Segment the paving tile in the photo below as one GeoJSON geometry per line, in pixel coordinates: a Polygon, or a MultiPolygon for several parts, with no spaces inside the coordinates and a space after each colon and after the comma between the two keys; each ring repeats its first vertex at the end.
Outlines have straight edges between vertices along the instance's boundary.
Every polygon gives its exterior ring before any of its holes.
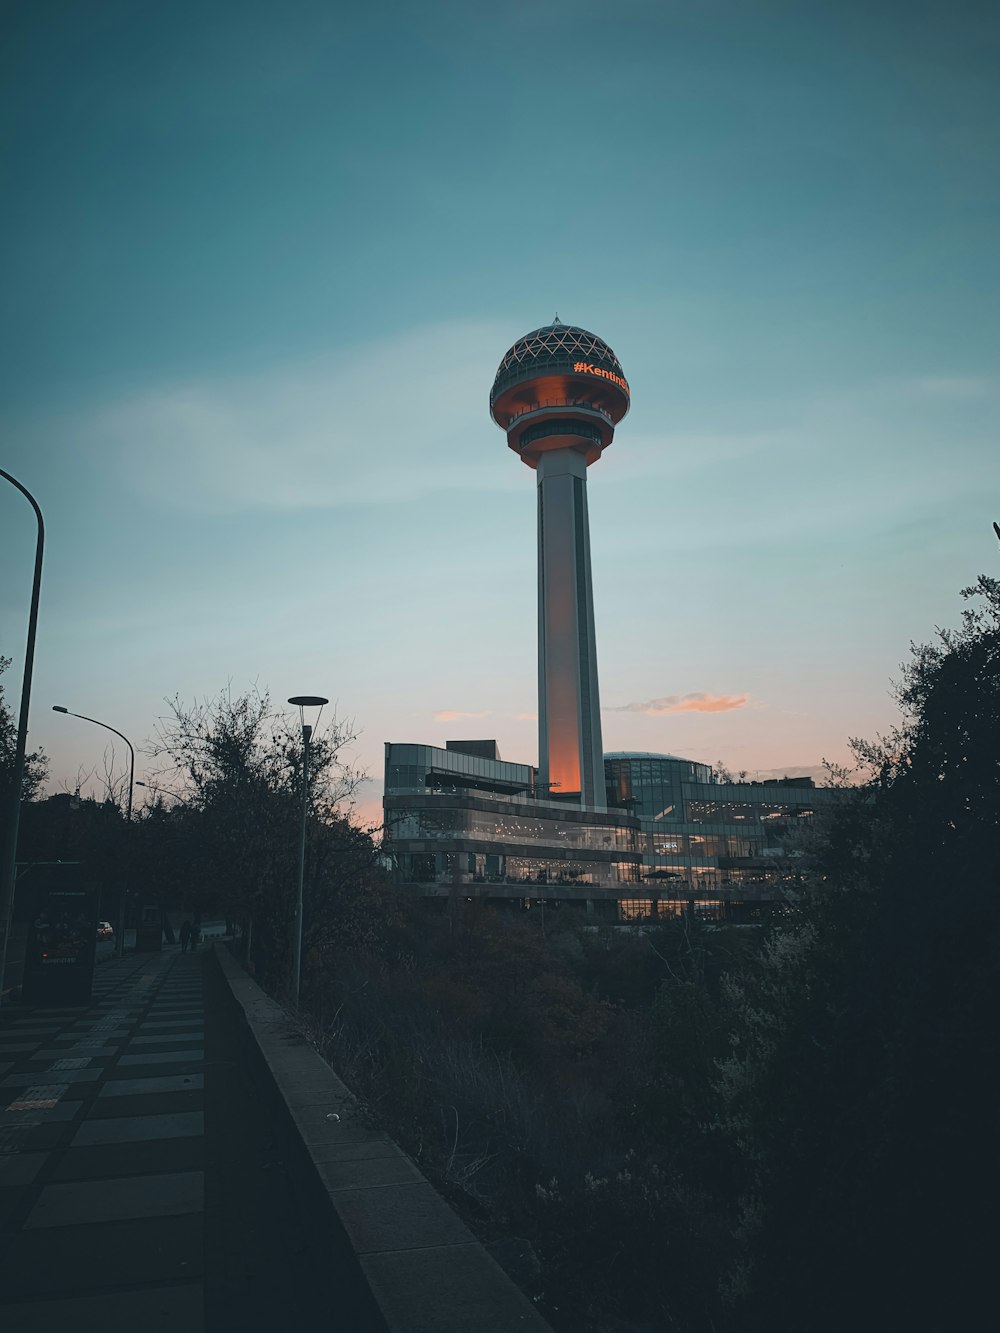
{"type": "Polygon", "coordinates": [[[199,1048],[167,1052],[157,1051],[151,1051],[147,1053],[127,1054],[122,1056],[119,1060],[116,1068],[158,1064],[178,1064],[201,1063],[205,1057],[203,1048],[199,1048]]]}
{"type": "Polygon", "coordinates": [[[41,1125],[40,1119],[35,1118],[7,1117],[0,1117],[0,1156],[6,1156],[19,1153],[25,1149],[27,1140],[30,1132],[34,1127],[41,1125]]]}
{"type": "Polygon", "coordinates": [[[73,1126],[71,1121],[68,1126],[64,1121],[46,1121],[44,1115],[32,1116],[33,1124],[30,1130],[24,1137],[20,1150],[34,1152],[43,1151],[48,1152],[60,1147],[66,1141],[67,1131],[73,1126]]]}
{"type": "Polygon", "coordinates": [[[186,1215],[105,1223],[101,1226],[24,1229],[15,1237],[0,1268],[0,1288],[8,1298],[52,1297],[67,1293],[84,1294],[106,1285],[114,1285],[118,1274],[127,1273],[130,1285],[139,1286],[201,1277],[203,1268],[204,1228],[201,1214],[186,1215]]]}
{"type": "Polygon", "coordinates": [[[107,1023],[94,1023],[63,1030],[54,1040],[59,1043],[70,1041],[76,1042],[83,1041],[102,1041],[107,1040],[109,1034],[124,1031],[131,1031],[132,1026],[139,1019],[129,1020],[118,1019],[107,1023]]]}
{"type": "Polygon", "coordinates": [[[205,1096],[203,1090],[157,1093],[150,1096],[137,1094],[126,1096],[100,1099],[93,1103],[87,1113],[87,1118],[106,1120],[142,1116],[152,1114],[161,1115],[203,1111],[205,1104],[205,1096]]]}
{"type": "Polygon", "coordinates": [[[72,1046],[59,1049],[39,1050],[32,1056],[32,1060],[54,1060],[68,1057],[78,1050],[90,1059],[108,1058],[116,1055],[120,1048],[116,1046],[91,1046],[86,1047],[72,1046]]]}
{"type": "Polygon", "coordinates": [[[33,1098],[21,1098],[12,1103],[2,1114],[4,1122],[22,1114],[26,1114],[42,1123],[71,1121],[76,1117],[84,1103],[80,1101],[53,1100],[48,1104],[45,1099],[33,1098]]]}
{"type": "Polygon", "coordinates": [[[105,1071],[101,1068],[95,1066],[89,1069],[51,1070],[33,1071],[8,1075],[0,1081],[1,1087],[23,1087],[29,1084],[64,1083],[85,1083],[98,1081],[105,1071]]]}
{"type": "Polygon", "coordinates": [[[16,1104],[33,1101],[43,1102],[48,1104],[59,1099],[69,1090],[70,1083],[59,1083],[29,1084],[20,1092],[16,1095],[10,1105],[11,1109],[16,1104]]]}
{"type": "Polygon", "coordinates": [[[108,1144],[151,1139],[204,1135],[204,1113],[191,1111],[172,1114],[125,1117],[110,1119],[88,1119],[79,1127],[73,1140],[73,1146],[108,1144]]]}
{"type": "Polygon", "coordinates": [[[162,1033],[150,1035],[137,1035],[132,1038],[128,1046],[129,1051],[138,1046],[176,1044],[193,1041],[196,1035],[203,1035],[203,1027],[199,1027],[193,1031],[166,1034],[162,1033]]]}
{"type": "Polygon", "coordinates": [[[83,1147],[71,1147],[58,1156],[48,1177],[51,1181],[96,1179],[111,1179],[119,1176],[205,1169],[205,1139],[200,1137],[142,1141],[83,1147]]]}
{"type": "Polygon", "coordinates": [[[158,1093],[195,1091],[204,1089],[204,1075],[195,1073],[140,1078],[120,1079],[110,1079],[100,1088],[98,1096],[102,1098],[122,1097],[135,1094],[148,1095],[158,1093]]]}
{"type": "Polygon", "coordinates": [[[49,1159],[49,1153],[37,1152],[35,1153],[8,1153],[0,1154],[0,1187],[30,1184],[40,1169],[49,1159]]]}
{"type": "Polygon", "coordinates": [[[52,1184],[45,1186],[24,1225],[26,1229],[88,1224],[202,1212],[204,1203],[204,1178],[202,1172],[179,1172],[165,1174],[52,1184]]]}
{"type": "Polygon", "coordinates": [[[140,1032],[153,1031],[158,1031],[166,1029],[177,1030],[202,1029],[205,1021],[200,1016],[190,1018],[180,1018],[173,1020],[146,1022],[141,1025],[140,1032]]]}
{"type": "Polygon", "coordinates": [[[126,1038],[131,1035],[131,1028],[118,1026],[105,1029],[97,1027],[86,1029],[86,1032],[76,1032],[67,1034],[57,1040],[64,1040],[68,1042],[74,1042],[84,1035],[91,1035],[104,1041],[126,1038]]]}
{"type": "Polygon", "coordinates": [[[51,1333],[55,1329],[75,1327],[82,1330],[100,1330],[104,1333],[133,1333],[138,1327],[145,1333],[175,1333],[179,1328],[188,1333],[204,1333],[204,1295],[201,1283],[187,1283],[139,1291],[117,1292],[59,1300],[42,1300],[1,1307],[6,1321],[20,1333],[51,1333]]]}
{"type": "Polygon", "coordinates": [[[6,1056],[12,1054],[16,1055],[22,1052],[34,1050],[39,1046],[38,1040],[29,1042],[6,1043],[0,1044],[0,1056],[6,1056]]]}
{"type": "MultiPolygon", "coordinates": [[[[13,1186],[4,1184],[0,1180],[0,1230],[15,1229],[29,1204],[34,1191],[30,1185],[13,1186]]],[[[0,1313],[4,1309],[0,1305],[0,1313]]]]}

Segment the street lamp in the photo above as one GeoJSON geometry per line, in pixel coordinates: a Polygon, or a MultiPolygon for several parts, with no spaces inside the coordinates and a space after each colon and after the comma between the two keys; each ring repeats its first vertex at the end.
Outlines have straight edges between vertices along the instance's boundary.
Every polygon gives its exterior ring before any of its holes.
{"type": "Polygon", "coordinates": [[[9,473],[0,468],[0,475],[24,495],[33,508],[37,524],[36,550],[17,733],[9,799],[6,840],[0,884],[0,1004],[2,1000],[8,941],[11,927],[16,876],[16,856],[25,759],[28,714],[34,655],[44,542],[44,522],[39,506],[29,491],[9,473]]]}
{"type": "Polygon", "coordinates": [[[302,806],[298,875],[295,920],[295,943],[293,963],[293,1002],[297,1009],[299,1002],[303,922],[303,895],[305,860],[309,781],[308,774],[309,746],[313,728],[304,721],[304,708],[309,707],[323,708],[330,700],[319,696],[303,696],[290,697],[288,702],[299,708],[303,748],[302,806]]]}
{"type": "MultiPolygon", "coordinates": [[[[131,824],[134,786],[135,754],[133,746],[126,736],[115,728],[99,720],[72,712],[63,706],[52,706],[52,711],[84,720],[108,730],[122,739],[130,750],[130,770],[127,802],[126,821],[128,831],[127,838],[131,837],[131,824]]],[[[118,958],[124,957],[125,909],[127,875],[122,885],[119,908],[119,928],[115,953],[118,958]]],[[[128,841],[126,841],[126,865],[129,850],[128,841]]]]}

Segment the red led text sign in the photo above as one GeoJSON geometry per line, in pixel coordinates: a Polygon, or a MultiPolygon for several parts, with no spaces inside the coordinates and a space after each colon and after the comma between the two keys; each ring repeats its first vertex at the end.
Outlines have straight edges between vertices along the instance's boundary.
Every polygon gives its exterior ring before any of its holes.
{"type": "Polygon", "coordinates": [[[624,378],[605,369],[581,361],[573,364],[573,372],[590,374],[613,382],[629,394],[629,387],[624,378]]]}

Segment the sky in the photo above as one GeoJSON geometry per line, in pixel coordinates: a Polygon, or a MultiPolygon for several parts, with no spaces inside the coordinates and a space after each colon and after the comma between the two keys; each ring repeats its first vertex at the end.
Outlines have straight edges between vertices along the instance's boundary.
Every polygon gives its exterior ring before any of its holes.
{"type": "MultiPolygon", "coordinates": [[[[37,496],[48,528],[29,739],[49,753],[52,792],[103,766],[107,733],[50,711],[53,702],[111,723],[142,748],[174,695],[186,701],[252,688],[327,695],[359,732],[352,757],[372,775],[358,809],[376,821],[384,742],[495,735],[505,758],[536,762],[535,482],[488,417],[488,395],[501,356],[519,335],[559,317],[604,337],[626,368],[634,405],[588,480],[605,749],[661,750],[750,772],[795,772],[849,759],[848,738],[883,733],[898,720],[891,689],[911,646],[960,618],[959,590],[998,565],[999,455],[1000,10],[985,3],[774,0],[511,0],[496,8],[455,0],[351,6],[319,0],[101,0],[100,5],[10,0],[0,8],[0,462],[37,496]]],[[[0,502],[0,653],[12,657],[7,698],[19,697],[35,528],[28,504],[4,482],[0,502]]]]}

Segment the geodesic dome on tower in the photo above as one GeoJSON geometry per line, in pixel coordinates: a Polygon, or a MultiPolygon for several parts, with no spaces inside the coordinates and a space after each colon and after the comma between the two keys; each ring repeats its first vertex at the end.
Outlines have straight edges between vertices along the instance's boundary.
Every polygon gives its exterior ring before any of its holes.
{"type": "Polygon", "coordinates": [[[603,340],[587,330],[574,325],[567,325],[556,319],[552,324],[538,328],[518,339],[503,357],[497,372],[490,400],[492,406],[498,396],[517,383],[541,375],[573,373],[574,364],[582,363],[610,372],[628,396],[629,391],[622,367],[615,353],[603,340]]]}
{"type": "Polygon", "coordinates": [[[589,466],[612,441],[615,427],[630,408],[630,391],[618,358],[608,344],[586,329],[562,323],[557,316],[552,324],[536,329],[517,340],[502,359],[490,396],[490,412],[494,421],[506,432],[509,447],[529,466],[536,467],[541,452],[570,447],[584,454],[589,466]]]}

